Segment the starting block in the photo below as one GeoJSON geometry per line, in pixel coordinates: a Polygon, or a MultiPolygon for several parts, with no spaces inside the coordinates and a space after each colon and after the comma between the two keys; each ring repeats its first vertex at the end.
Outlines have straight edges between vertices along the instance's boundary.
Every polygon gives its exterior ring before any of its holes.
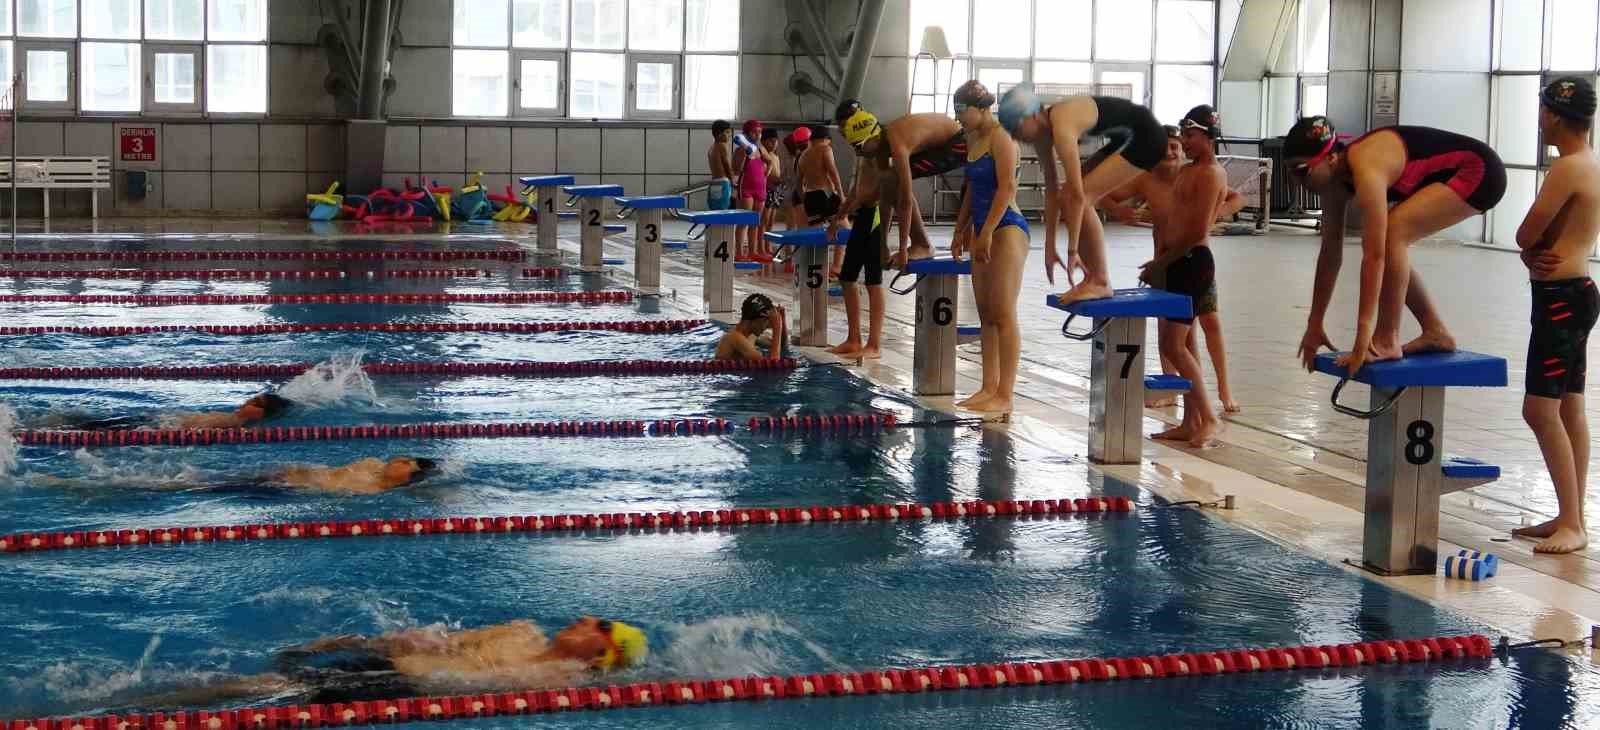
{"type": "Polygon", "coordinates": [[[635,285],[639,293],[645,295],[659,295],[663,243],[662,224],[665,210],[681,210],[687,206],[686,199],[679,195],[618,197],[614,200],[620,212],[635,211],[635,285]]]}
{"type": "MultiPolygon", "coordinates": [[[[1146,341],[1146,320],[1150,318],[1182,318],[1194,316],[1189,297],[1151,288],[1115,290],[1113,297],[1062,305],[1057,295],[1047,296],[1046,305],[1069,313],[1062,329],[1063,336],[1078,341],[1092,341],[1089,457],[1098,464],[1137,464],[1142,460],[1144,411],[1146,384],[1144,349],[1146,341]],[[1069,329],[1077,317],[1090,317],[1092,325],[1089,331],[1076,332],[1069,329]]],[[[1176,382],[1157,379],[1156,384],[1175,390],[1176,382]]]]}
{"type": "Polygon", "coordinates": [[[624,191],[622,185],[568,185],[561,189],[571,197],[567,201],[569,206],[575,201],[579,203],[580,211],[580,270],[586,272],[597,272],[603,270],[603,249],[606,226],[603,220],[607,199],[623,195],[624,191]]]}
{"type": "Polygon", "coordinates": [[[793,247],[795,251],[793,259],[795,265],[794,294],[799,310],[799,327],[793,338],[794,344],[802,346],[826,346],[828,333],[828,301],[827,272],[830,246],[842,246],[849,237],[849,229],[840,229],[833,241],[827,240],[827,227],[810,228],[765,233],[765,239],[781,247],[793,247]]]}
{"type": "Polygon", "coordinates": [[[1507,360],[1493,356],[1461,351],[1415,355],[1400,360],[1366,363],[1353,380],[1372,386],[1368,410],[1361,410],[1339,403],[1339,394],[1351,379],[1345,369],[1335,364],[1335,354],[1317,356],[1314,369],[1340,378],[1331,399],[1334,410],[1369,422],[1362,566],[1379,574],[1434,574],[1437,568],[1439,495],[1497,479],[1499,467],[1469,459],[1445,456],[1444,400],[1446,387],[1504,387],[1507,383],[1507,360]]]}
{"type": "Polygon", "coordinates": [[[945,396],[954,394],[956,350],[960,337],[956,320],[959,302],[960,276],[971,275],[971,261],[946,258],[928,258],[908,262],[903,273],[917,275],[914,325],[913,392],[918,395],[945,396]]]}
{"type": "Polygon", "coordinates": [[[734,258],[737,247],[735,232],[738,226],[759,225],[759,212],[750,210],[725,210],[721,211],[693,211],[681,213],[681,217],[692,222],[693,227],[705,227],[704,277],[702,284],[704,300],[710,314],[725,314],[734,312],[733,292],[732,288],[735,266],[734,258]]]}
{"type": "Polygon", "coordinates": [[[554,253],[559,250],[558,239],[559,219],[555,201],[561,187],[575,184],[575,177],[571,175],[519,177],[525,196],[531,188],[535,204],[537,220],[537,250],[541,252],[554,253]]]}

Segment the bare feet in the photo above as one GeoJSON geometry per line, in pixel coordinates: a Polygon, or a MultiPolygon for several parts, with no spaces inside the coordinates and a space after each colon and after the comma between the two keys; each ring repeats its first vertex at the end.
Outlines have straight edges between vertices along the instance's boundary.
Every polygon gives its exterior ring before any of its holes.
{"type": "Polygon", "coordinates": [[[1417,337],[1402,346],[1403,354],[1408,356],[1414,354],[1434,352],[1453,352],[1457,349],[1455,339],[1446,331],[1425,331],[1417,337]]]}
{"type": "Polygon", "coordinates": [[[1011,412],[1013,405],[1012,399],[990,395],[981,400],[969,399],[968,403],[960,407],[968,410],[978,412],[993,412],[998,413],[1011,412]]]}
{"type": "Polygon", "coordinates": [[[1169,395],[1151,398],[1146,399],[1145,408],[1162,408],[1176,406],[1178,402],[1178,397],[1169,395]]]}
{"type": "Polygon", "coordinates": [[[1151,438],[1158,440],[1166,440],[1185,441],[1189,440],[1192,436],[1193,431],[1188,424],[1181,424],[1178,426],[1158,433],[1152,434],[1151,438]]]}
{"type": "Polygon", "coordinates": [[[1554,534],[1558,526],[1558,519],[1551,519],[1542,523],[1532,526],[1517,528],[1512,530],[1512,534],[1515,536],[1537,539],[1542,539],[1547,538],[1554,534]]]}
{"type": "Polygon", "coordinates": [[[1534,547],[1535,553],[1554,554],[1565,554],[1582,550],[1588,546],[1588,538],[1585,530],[1563,526],[1558,528],[1549,537],[1534,547]]]}
{"type": "Polygon", "coordinates": [[[879,348],[875,347],[867,347],[860,350],[856,356],[864,360],[873,360],[881,358],[881,353],[879,348]]]}
{"type": "Polygon", "coordinates": [[[827,352],[842,357],[854,357],[859,356],[863,349],[861,343],[857,341],[846,340],[838,345],[828,348],[827,352]]]}
{"type": "Polygon", "coordinates": [[[898,270],[904,269],[908,262],[918,260],[932,258],[933,254],[931,247],[912,244],[907,251],[898,251],[891,256],[889,268],[898,270]]]}
{"type": "Polygon", "coordinates": [[[1215,420],[1209,420],[1198,423],[1188,443],[1191,448],[1205,448],[1213,441],[1220,429],[1220,424],[1215,420]]]}
{"type": "Polygon", "coordinates": [[[955,403],[958,407],[966,407],[970,404],[980,402],[992,397],[992,393],[985,389],[981,389],[970,396],[955,403]]]}
{"type": "Polygon", "coordinates": [[[1087,281],[1081,282],[1058,297],[1060,304],[1065,305],[1080,301],[1084,301],[1108,298],[1112,297],[1114,292],[1110,286],[1105,284],[1091,284],[1087,281]]]}

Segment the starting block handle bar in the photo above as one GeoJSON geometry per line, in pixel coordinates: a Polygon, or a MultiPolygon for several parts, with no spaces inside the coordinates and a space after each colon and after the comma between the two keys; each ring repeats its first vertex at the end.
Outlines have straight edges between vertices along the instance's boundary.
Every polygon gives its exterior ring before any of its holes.
{"type": "Polygon", "coordinates": [[[909,273],[902,269],[892,279],[888,287],[891,292],[897,295],[905,295],[911,293],[922,280],[922,275],[918,274],[912,283],[904,288],[897,288],[894,284],[909,273]]]}
{"type": "Polygon", "coordinates": [[[1340,379],[1333,390],[1331,398],[1331,405],[1336,412],[1364,420],[1371,420],[1383,415],[1391,410],[1396,404],[1405,391],[1405,387],[1398,388],[1381,404],[1377,407],[1366,411],[1344,405],[1339,402],[1339,396],[1346,384],[1350,382],[1348,376],[1340,379]]]}
{"type": "Polygon", "coordinates": [[[1107,317],[1102,319],[1090,330],[1086,332],[1075,332],[1070,330],[1071,325],[1078,315],[1069,313],[1062,327],[1062,335],[1068,339],[1078,341],[1091,341],[1104,330],[1111,322],[1113,318],[1107,317]]]}
{"type": "Polygon", "coordinates": [[[696,240],[700,240],[705,235],[705,227],[699,223],[692,223],[685,235],[685,239],[696,240]]]}

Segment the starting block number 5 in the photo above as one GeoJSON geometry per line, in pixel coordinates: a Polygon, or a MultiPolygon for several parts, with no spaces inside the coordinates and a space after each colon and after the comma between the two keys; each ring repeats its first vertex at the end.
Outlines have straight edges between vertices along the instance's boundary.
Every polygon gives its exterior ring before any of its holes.
{"type": "MultiPolygon", "coordinates": [[[[807,267],[806,274],[806,287],[814,290],[823,287],[823,264],[812,264],[807,267]]],[[[920,317],[920,308],[917,315],[920,317]]]]}

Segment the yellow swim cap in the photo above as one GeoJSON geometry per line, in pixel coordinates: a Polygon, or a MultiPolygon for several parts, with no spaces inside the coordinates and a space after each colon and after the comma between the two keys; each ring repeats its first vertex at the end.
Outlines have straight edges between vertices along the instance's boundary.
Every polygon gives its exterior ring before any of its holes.
{"type": "Polygon", "coordinates": [[[848,143],[852,145],[858,145],[878,135],[880,128],[877,118],[865,109],[857,111],[848,118],[842,126],[842,134],[848,143]]]}
{"type": "Polygon", "coordinates": [[[649,656],[648,638],[642,631],[635,627],[619,621],[610,621],[609,637],[611,646],[600,660],[599,667],[605,670],[636,665],[649,656]]]}

